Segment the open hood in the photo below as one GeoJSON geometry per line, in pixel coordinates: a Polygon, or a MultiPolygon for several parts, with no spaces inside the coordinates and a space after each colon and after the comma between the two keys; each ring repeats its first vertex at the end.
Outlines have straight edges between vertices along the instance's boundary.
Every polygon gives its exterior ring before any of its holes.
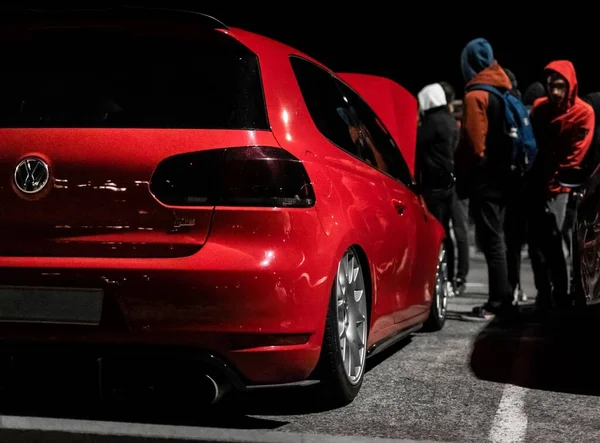
{"type": "Polygon", "coordinates": [[[387,78],[368,74],[340,73],[336,75],[344,81],[363,97],[387,127],[400,149],[411,171],[414,176],[418,112],[417,98],[396,82],[387,78]]]}

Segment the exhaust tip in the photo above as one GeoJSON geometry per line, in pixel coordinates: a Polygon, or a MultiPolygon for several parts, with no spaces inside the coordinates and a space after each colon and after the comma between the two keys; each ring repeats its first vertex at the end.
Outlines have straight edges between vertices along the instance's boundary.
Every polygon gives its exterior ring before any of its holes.
{"type": "Polygon", "coordinates": [[[206,382],[207,392],[206,397],[209,404],[215,404],[221,400],[226,393],[230,390],[231,386],[228,384],[218,383],[213,377],[208,374],[204,375],[206,382]]]}

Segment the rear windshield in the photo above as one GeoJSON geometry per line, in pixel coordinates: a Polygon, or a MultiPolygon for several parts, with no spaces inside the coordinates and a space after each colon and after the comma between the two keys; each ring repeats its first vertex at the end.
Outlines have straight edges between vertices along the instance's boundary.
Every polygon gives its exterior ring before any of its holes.
{"type": "Polygon", "coordinates": [[[122,28],[91,29],[32,30],[0,43],[0,127],[68,127],[72,128],[97,127],[239,129],[268,129],[267,118],[257,57],[240,43],[225,34],[212,30],[185,36],[165,34],[154,36],[122,28]]]}

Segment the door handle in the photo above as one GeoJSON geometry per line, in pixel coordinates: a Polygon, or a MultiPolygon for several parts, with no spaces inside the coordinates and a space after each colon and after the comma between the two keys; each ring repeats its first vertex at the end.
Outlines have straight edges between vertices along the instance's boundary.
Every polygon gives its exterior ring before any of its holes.
{"type": "Polygon", "coordinates": [[[397,200],[393,200],[393,204],[395,208],[399,215],[402,215],[405,209],[405,205],[401,202],[397,200]]]}

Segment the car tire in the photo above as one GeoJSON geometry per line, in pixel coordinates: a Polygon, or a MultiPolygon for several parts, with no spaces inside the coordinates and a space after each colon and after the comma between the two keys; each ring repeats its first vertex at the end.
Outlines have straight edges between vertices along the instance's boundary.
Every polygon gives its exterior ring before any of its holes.
{"type": "Polygon", "coordinates": [[[365,277],[363,271],[363,265],[354,248],[349,248],[338,264],[335,280],[332,286],[331,296],[328,309],[321,358],[321,383],[333,407],[345,406],[353,401],[358,394],[363,382],[366,364],[367,342],[369,325],[368,312],[368,289],[365,284],[365,277]]]}
{"type": "Polygon", "coordinates": [[[451,284],[448,278],[447,261],[447,254],[444,246],[442,243],[438,256],[438,262],[436,270],[434,293],[429,315],[424,325],[424,331],[433,332],[441,330],[445,324],[447,313],[447,304],[449,296],[450,284],[451,284]]]}

